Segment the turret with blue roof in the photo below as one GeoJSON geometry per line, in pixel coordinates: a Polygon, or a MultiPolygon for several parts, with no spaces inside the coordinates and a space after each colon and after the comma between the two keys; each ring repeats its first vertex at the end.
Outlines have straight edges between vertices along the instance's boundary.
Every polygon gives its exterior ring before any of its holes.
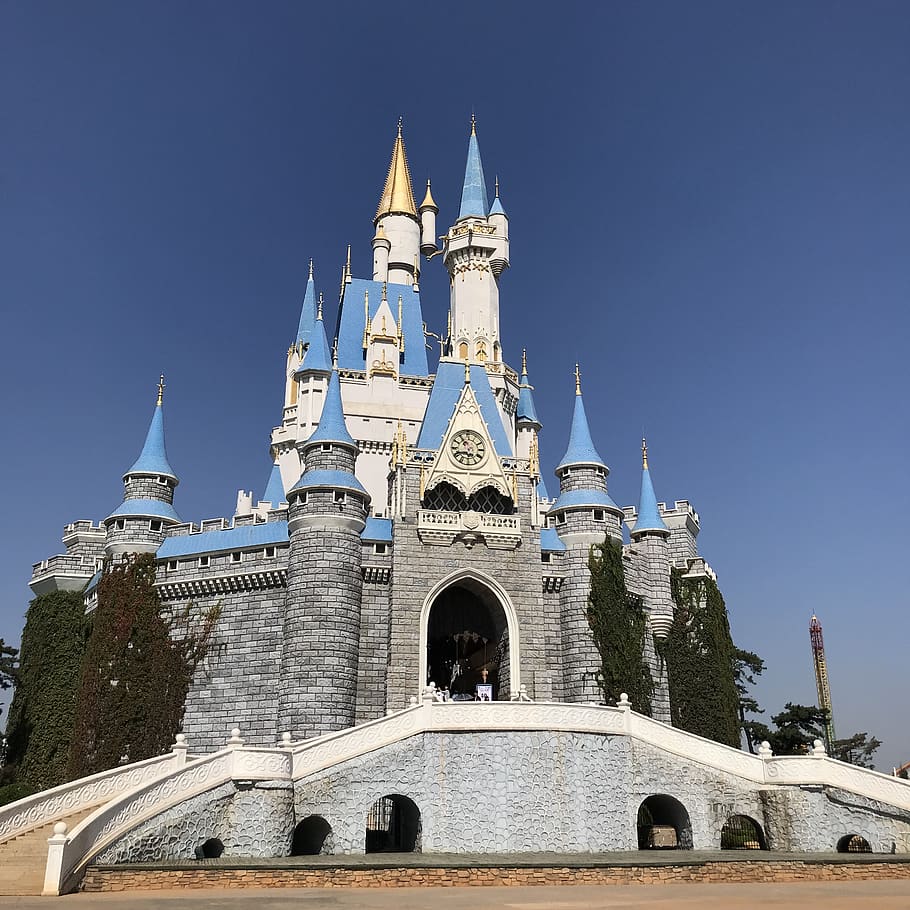
{"type": "Polygon", "coordinates": [[[273,465],[266,488],[259,502],[267,502],[271,504],[272,509],[278,509],[280,504],[286,502],[287,498],[285,493],[279,464],[277,459],[273,465]]]}
{"type": "Polygon", "coordinates": [[[661,516],[649,471],[647,447],[646,439],[642,438],[642,477],[639,504],[635,526],[631,531],[632,540],[637,540],[646,534],[650,535],[669,536],[670,532],[661,516]]]}
{"type": "Polygon", "coordinates": [[[295,372],[295,376],[309,373],[330,374],[332,370],[332,360],[323,322],[323,304],[322,295],[320,292],[318,305],[314,322],[308,336],[309,345],[298,368],[295,372]]]}
{"type": "Polygon", "coordinates": [[[179,481],[168,460],[165,442],[163,410],[164,375],[159,378],[157,402],[140,455],[123,477],[124,495],[122,503],[105,519],[106,535],[106,552],[108,556],[132,552],[155,552],[162,541],[167,527],[179,523],[180,519],[173,506],[174,491],[179,481]]]}
{"type": "Polygon", "coordinates": [[[576,383],[575,402],[569,440],[567,449],[555,471],[560,483],[560,494],[550,510],[550,514],[557,513],[557,519],[566,517],[566,510],[595,509],[594,520],[602,522],[604,518],[603,512],[608,513],[611,533],[621,536],[620,523],[622,512],[607,493],[607,477],[609,469],[593,443],[581,391],[580,371],[576,363],[575,377],[576,383]]]}
{"type": "Polygon", "coordinates": [[[298,326],[296,341],[298,345],[305,346],[310,343],[310,338],[316,319],[316,300],[314,280],[313,259],[309,261],[309,273],[298,326]]]}
{"type": "Polygon", "coordinates": [[[533,388],[530,384],[528,378],[526,349],[522,350],[522,369],[519,386],[519,396],[516,414],[517,421],[536,425],[536,429],[540,429],[542,425],[537,415],[532,393],[533,388]]]}
{"type": "Polygon", "coordinates": [[[489,211],[489,206],[482,164],[476,132],[476,121],[472,114],[471,131],[460,207],[458,220],[468,217],[485,218],[489,211]]]}
{"type": "Polygon", "coordinates": [[[319,424],[309,438],[299,445],[305,465],[301,478],[287,494],[289,506],[289,549],[287,610],[284,623],[278,710],[280,729],[289,731],[294,738],[306,738],[353,725],[355,718],[363,580],[361,533],[365,530],[370,497],[353,473],[359,448],[346,427],[337,365],[331,374],[319,424]]]}

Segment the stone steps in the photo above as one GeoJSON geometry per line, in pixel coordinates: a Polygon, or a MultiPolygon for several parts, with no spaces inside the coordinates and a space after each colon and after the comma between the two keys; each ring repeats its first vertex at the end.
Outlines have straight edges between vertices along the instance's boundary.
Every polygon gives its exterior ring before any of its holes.
{"type": "Polygon", "coordinates": [[[48,838],[52,836],[56,821],[65,821],[69,831],[99,807],[95,806],[23,833],[5,842],[0,845],[0,896],[42,894],[48,850],[48,838]]]}

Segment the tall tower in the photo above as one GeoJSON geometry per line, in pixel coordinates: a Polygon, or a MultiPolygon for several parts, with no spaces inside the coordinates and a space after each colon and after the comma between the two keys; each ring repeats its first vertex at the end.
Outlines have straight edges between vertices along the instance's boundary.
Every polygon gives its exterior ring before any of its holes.
{"type": "Polygon", "coordinates": [[[443,259],[450,276],[451,340],[455,357],[474,363],[500,362],[502,358],[499,317],[499,275],[509,264],[508,220],[497,195],[494,212],[489,205],[475,125],[472,120],[462,198],[458,219],[444,239],[443,259]]]}
{"type": "Polygon", "coordinates": [[[829,752],[832,750],[836,737],[824,646],[822,625],[814,613],[810,619],[809,632],[816,682],[819,707],[827,711],[827,720],[825,726],[826,746],[829,752]]]}
{"type": "Polygon", "coordinates": [[[582,397],[579,369],[576,365],[576,395],[569,442],[566,452],[555,471],[560,483],[560,495],[547,514],[555,517],[557,534],[567,547],[563,565],[565,577],[560,593],[560,618],[564,677],[563,700],[570,702],[598,702],[602,696],[596,680],[601,661],[593,639],[587,616],[588,597],[590,590],[589,553],[591,545],[602,543],[607,533],[622,541],[621,511],[607,493],[608,468],[593,444],[582,397]]]}
{"type": "Polygon", "coordinates": [[[319,735],[354,725],[362,597],[362,548],[360,535],[365,526],[370,496],[353,474],[359,448],[345,425],[337,368],[331,374],[318,426],[301,447],[305,466],[298,483],[288,492],[290,553],[280,675],[279,714],[281,729],[303,737],[319,735]]]}
{"type": "Polygon", "coordinates": [[[155,553],[164,539],[167,528],[179,523],[180,519],[173,506],[174,491],[179,481],[168,461],[165,444],[163,409],[164,375],[159,379],[157,401],[142,450],[136,461],[123,476],[124,497],[120,506],[104,520],[106,532],[105,553],[107,557],[120,556],[126,553],[155,553]]]}

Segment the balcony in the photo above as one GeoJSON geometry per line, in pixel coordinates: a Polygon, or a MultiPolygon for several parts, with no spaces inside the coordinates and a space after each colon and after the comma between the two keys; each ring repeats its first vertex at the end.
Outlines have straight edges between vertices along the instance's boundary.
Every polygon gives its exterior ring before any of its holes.
{"type": "Polygon", "coordinates": [[[522,533],[518,516],[481,513],[472,510],[461,512],[429,510],[417,510],[417,529],[420,540],[424,543],[434,545],[449,546],[457,540],[470,547],[479,542],[492,549],[513,550],[521,543],[522,533]]]}

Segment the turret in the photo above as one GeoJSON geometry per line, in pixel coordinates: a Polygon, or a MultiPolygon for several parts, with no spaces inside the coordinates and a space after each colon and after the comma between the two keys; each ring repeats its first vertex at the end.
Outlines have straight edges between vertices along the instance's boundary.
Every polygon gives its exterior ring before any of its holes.
{"type": "Polygon", "coordinates": [[[501,231],[503,216],[498,213],[494,221],[488,219],[489,207],[475,123],[472,119],[462,196],[458,219],[444,239],[443,258],[450,276],[453,354],[460,359],[478,363],[501,361],[501,344],[499,320],[499,276],[510,260],[508,238],[501,231]]]}
{"type": "Polygon", "coordinates": [[[355,718],[362,584],[360,535],[364,528],[371,497],[353,474],[359,447],[347,430],[343,412],[338,371],[332,371],[318,427],[301,446],[305,466],[299,481],[288,492],[290,545],[279,702],[280,728],[298,737],[310,737],[353,725],[355,718]]]}
{"type": "Polygon", "coordinates": [[[409,285],[418,280],[418,257],[421,241],[421,221],[417,214],[402,134],[401,122],[399,118],[398,132],[393,148],[388,174],[374,221],[376,232],[373,242],[374,256],[374,271],[373,280],[409,285]],[[382,261],[387,254],[387,267],[382,275],[382,261]],[[388,243],[388,251],[386,255],[382,238],[388,243]]]}
{"type": "Polygon", "coordinates": [[[316,299],[314,279],[313,259],[309,260],[309,272],[296,335],[294,342],[288,349],[286,371],[285,420],[290,417],[297,402],[297,387],[294,378],[294,374],[307,350],[315,323],[316,315],[316,299]]]}
{"type": "Polygon", "coordinates": [[[173,506],[174,491],[179,481],[168,461],[165,444],[163,412],[164,375],[159,380],[157,401],[142,450],[137,460],[123,476],[124,488],[123,502],[104,522],[106,532],[105,555],[109,557],[130,553],[155,553],[163,540],[168,527],[181,522],[173,506]]]}
{"type": "Polygon", "coordinates": [[[421,245],[420,250],[423,255],[428,257],[437,250],[436,243],[436,217],[439,211],[431,192],[431,184],[428,178],[425,196],[419,208],[421,227],[421,245]]]}
{"type": "Polygon", "coordinates": [[[560,495],[547,513],[566,547],[564,560],[565,578],[560,594],[564,683],[564,700],[572,702],[597,701],[602,697],[596,681],[600,660],[587,619],[587,601],[590,589],[589,552],[591,545],[603,542],[607,533],[621,541],[621,511],[607,493],[607,467],[592,441],[581,392],[580,373],[576,364],[576,396],[569,441],[566,452],[555,471],[560,483],[560,495]]]}
{"type": "MultiPolygon", "coordinates": [[[[501,203],[498,176],[495,181],[495,193],[494,200],[490,208],[488,219],[490,224],[496,229],[496,233],[508,241],[509,233],[509,219],[501,203]]],[[[506,260],[499,260],[492,265],[500,271],[509,265],[507,258],[506,260]]],[[[505,248],[506,254],[508,251],[508,247],[506,244],[505,248]]]]}
{"type": "MultiPolygon", "coordinates": [[[[666,639],[673,622],[674,610],[670,581],[671,564],[669,542],[670,532],[661,516],[649,471],[647,442],[642,438],[642,476],[639,503],[631,533],[634,553],[641,559],[638,579],[650,630],[655,641],[666,639]]],[[[651,699],[652,715],[655,719],[670,723],[670,702],[665,667],[657,658],[650,640],[646,639],[645,655],[649,662],[654,688],[651,699]]]]}

